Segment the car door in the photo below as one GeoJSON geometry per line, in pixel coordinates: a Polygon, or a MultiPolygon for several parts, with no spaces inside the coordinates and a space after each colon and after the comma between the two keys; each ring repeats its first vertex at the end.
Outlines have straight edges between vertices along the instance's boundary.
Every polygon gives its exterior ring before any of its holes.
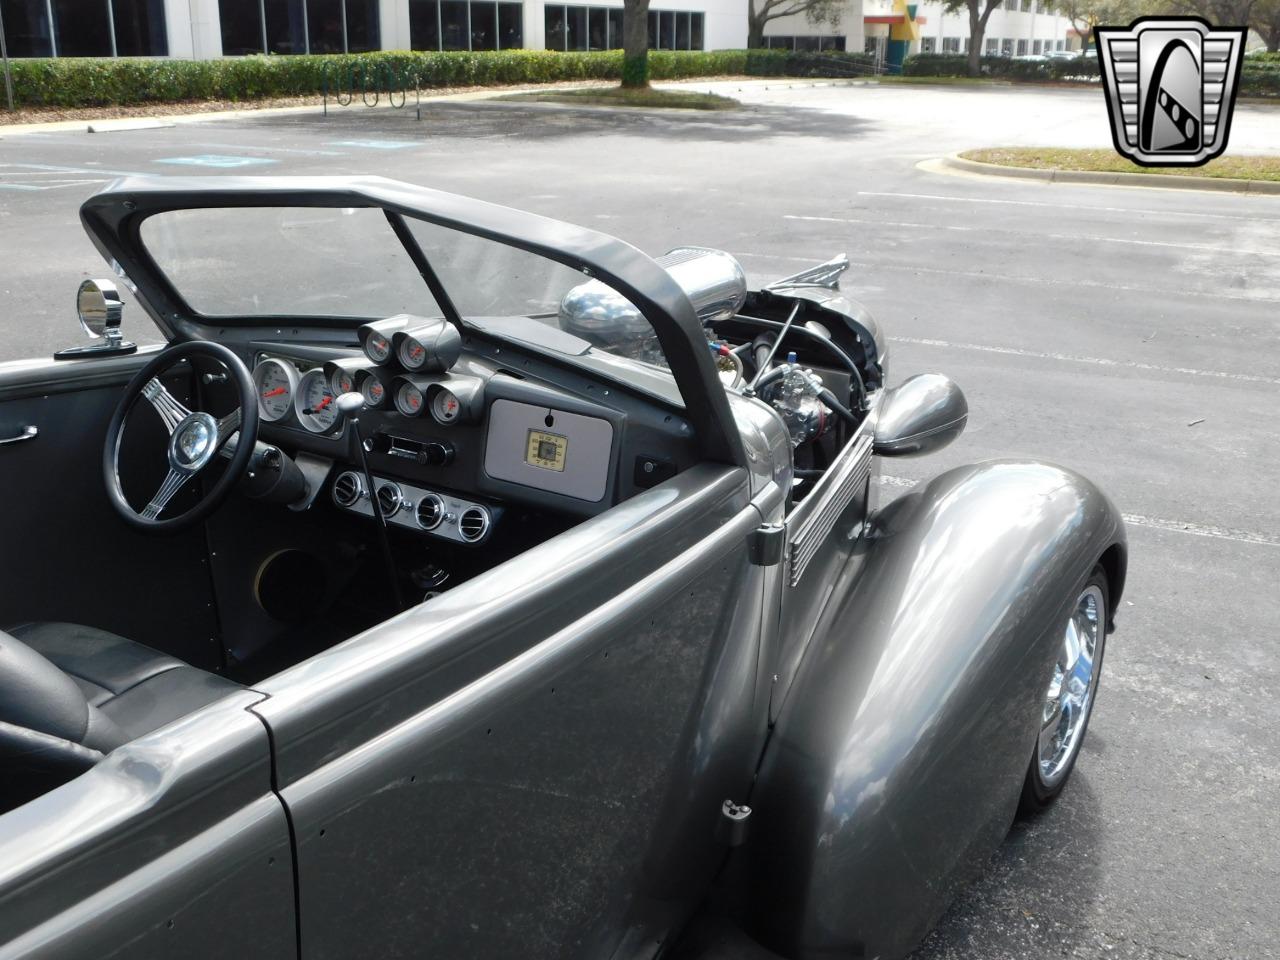
{"type": "MultiPolygon", "coordinates": [[[[268,732],[248,709],[262,694],[242,690],[115,750],[85,774],[0,816],[0,958],[296,957],[291,848],[284,810],[272,790],[268,732]]],[[[105,429],[125,385],[154,351],[131,356],[57,363],[43,359],[0,363],[0,628],[38,620],[81,622],[149,644],[199,666],[214,670],[222,663],[201,531],[156,539],[135,534],[116,517],[105,496],[101,463],[105,429]]],[[[130,455],[165,449],[141,416],[126,437],[125,469],[147,473],[147,464],[130,455]]],[[[179,398],[189,398],[190,376],[178,375],[165,383],[179,398]]]]}
{"type": "MultiPolygon", "coordinates": [[[[5,548],[0,559],[0,628],[35,621],[75,622],[101,628],[157,648],[202,669],[220,670],[222,660],[203,534],[199,527],[173,537],[149,537],[133,531],[119,519],[106,497],[102,460],[106,428],[127,382],[154,353],[154,347],[130,356],[61,362],[36,359],[0,363],[0,542],[5,548]]],[[[158,417],[131,416],[121,460],[130,489],[157,489],[165,469],[163,428],[158,417]]],[[[190,402],[191,376],[178,373],[164,381],[179,399],[190,402]]]]}
{"type": "Polygon", "coordinates": [[[673,923],[697,902],[724,856],[717,830],[722,802],[746,797],[762,736],[759,647],[765,567],[751,565],[746,542],[782,496],[772,484],[752,503],[744,468],[700,465],[367,632],[259,685],[268,698],[254,707],[272,731],[278,787],[294,828],[298,869],[301,952],[307,958],[440,956],[549,958],[651,955],[673,923]]]}

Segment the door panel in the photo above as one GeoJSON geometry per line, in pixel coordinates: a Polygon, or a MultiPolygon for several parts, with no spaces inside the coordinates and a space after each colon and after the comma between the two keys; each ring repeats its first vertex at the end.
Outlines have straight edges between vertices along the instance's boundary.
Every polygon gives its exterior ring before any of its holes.
{"type": "Polygon", "coordinates": [[[322,736],[306,733],[283,700],[325,695],[306,665],[262,684],[276,693],[256,708],[267,719],[283,765],[282,794],[296,829],[304,957],[391,956],[542,957],[609,956],[626,931],[701,893],[723,855],[713,836],[722,800],[745,795],[758,745],[753,741],[762,569],[749,564],[744,542],[761,517],[747,501],[745,471],[698,469],[614,509],[386,625],[385,648],[374,631],[335,650],[334,667],[345,658],[347,693],[365,690],[363,704],[349,701],[343,723],[322,736]],[[379,697],[379,653],[397,658],[401,689],[379,697]],[[618,511],[632,520],[611,539],[600,535],[617,523],[618,511]],[[306,744],[291,759],[291,729],[306,744]],[[405,715],[387,722],[407,706],[405,690],[418,692],[405,715]],[[356,743],[347,735],[352,728],[367,731],[356,743]]]}
{"type": "Polygon", "coordinates": [[[241,691],[114,751],[92,770],[43,796],[0,817],[0,960],[45,958],[213,958],[235,957],[292,960],[297,957],[291,849],[287,821],[278,797],[271,791],[269,742],[264,727],[247,709],[261,695],[241,691]]]}
{"type": "MultiPolygon", "coordinates": [[[[135,532],[121,521],[107,500],[101,466],[106,428],[125,385],[152,353],[132,357],[57,363],[0,364],[0,440],[21,434],[28,426],[38,429],[35,438],[0,448],[0,628],[38,620],[79,622],[108,630],[157,648],[208,670],[222,667],[203,534],[199,528],[174,537],[150,537],[135,532]]],[[[128,489],[156,489],[164,473],[163,434],[159,419],[140,408],[130,420],[122,462],[128,489]]],[[[166,385],[185,403],[190,394],[190,376],[166,377],[166,385]]]]}

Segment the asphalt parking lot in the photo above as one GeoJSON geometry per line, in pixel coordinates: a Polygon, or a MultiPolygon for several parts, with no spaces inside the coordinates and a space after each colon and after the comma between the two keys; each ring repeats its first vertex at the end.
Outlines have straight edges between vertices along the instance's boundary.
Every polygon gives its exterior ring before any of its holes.
{"type": "MultiPolygon", "coordinates": [[[[855,263],[842,286],[869,306],[890,335],[891,381],[922,371],[946,371],[966,389],[971,425],[959,442],[936,457],[892,463],[884,488],[891,495],[956,463],[1003,456],[1037,456],[1081,469],[1108,490],[1130,521],[1130,581],[1108,652],[1097,711],[1073,782],[1057,807],[1033,823],[1017,825],[981,880],[958,900],[917,960],[1071,957],[1166,958],[1268,958],[1280,955],[1280,836],[1273,819],[1280,794],[1280,551],[1280,322],[1280,197],[1161,190],[1050,185],[932,173],[918,163],[967,146],[1014,144],[1107,145],[1106,117],[1100,92],[752,84],[727,86],[748,108],[723,114],[624,113],[506,103],[441,102],[399,111],[350,107],[322,119],[318,110],[97,134],[75,131],[0,135],[0,286],[7,305],[0,360],[45,353],[77,339],[72,300],[78,282],[105,270],[77,223],[78,203],[118,174],[380,174],[493,200],[607,230],[654,254],[687,242],[729,249],[761,283],[842,251],[855,263]]],[[[1231,140],[1238,152],[1280,152],[1280,110],[1240,105],[1231,140]]],[[[125,324],[140,340],[156,337],[138,310],[125,324]]]]}

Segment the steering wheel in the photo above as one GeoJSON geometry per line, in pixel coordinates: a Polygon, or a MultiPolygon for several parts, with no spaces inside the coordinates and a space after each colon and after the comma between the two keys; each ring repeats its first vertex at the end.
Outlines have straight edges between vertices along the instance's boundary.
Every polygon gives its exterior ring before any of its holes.
{"type": "Polygon", "coordinates": [[[137,530],[155,534],[177,533],[207,518],[225,499],[248,467],[257,439],[259,421],[256,391],[248,368],[229,348],[209,341],[189,341],[169,347],[150,360],[129,383],[107,429],[103,458],[104,477],[109,500],[124,521],[137,530]],[[120,482],[119,459],[126,419],[140,398],[146,398],[165,424],[169,437],[167,445],[168,473],[159,488],[141,513],[135,510],[125,497],[120,482]],[[219,419],[208,413],[189,410],[164,387],[159,377],[178,362],[198,358],[215,360],[225,368],[239,391],[239,408],[219,419]],[[238,431],[240,435],[224,472],[195,506],[180,514],[162,519],[160,515],[175,495],[207,467],[238,431]]]}

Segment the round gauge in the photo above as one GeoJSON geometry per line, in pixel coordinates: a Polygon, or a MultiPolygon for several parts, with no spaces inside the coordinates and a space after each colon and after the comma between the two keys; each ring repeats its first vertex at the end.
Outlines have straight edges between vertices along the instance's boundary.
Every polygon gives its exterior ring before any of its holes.
{"type": "Polygon", "coordinates": [[[299,382],[299,373],[292,365],[277,359],[271,358],[264,360],[254,368],[253,377],[257,393],[260,418],[269,422],[275,422],[284,418],[292,407],[299,382]]]}
{"type": "Polygon", "coordinates": [[[386,388],[378,378],[371,375],[364,378],[360,386],[360,391],[364,397],[365,405],[370,408],[377,408],[382,406],[386,398],[386,388]]]}
{"type": "Polygon", "coordinates": [[[424,366],[429,357],[428,349],[415,337],[406,335],[400,343],[398,355],[401,365],[410,370],[417,370],[424,366]]]}
{"type": "Polygon", "coordinates": [[[450,425],[458,420],[462,411],[461,403],[455,394],[448,389],[442,387],[436,392],[431,405],[431,412],[434,419],[442,425],[450,425]]]}
{"type": "Polygon", "coordinates": [[[414,417],[421,415],[424,405],[424,399],[422,391],[412,383],[407,382],[402,384],[397,392],[395,400],[397,409],[405,416],[414,417]]]}
{"type": "Polygon", "coordinates": [[[392,350],[391,341],[388,337],[374,330],[367,338],[364,345],[366,355],[374,362],[380,364],[384,363],[390,358],[392,350]]]}
{"type": "Polygon", "coordinates": [[[338,420],[339,412],[335,403],[336,397],[322,369],[312,369],[300,379],[295,401],[295,409],[299,420],[306,429],[316,433],[324,433],[332,429],[338,420]]]}
{"type": "Polygon", "coordinates": [[[333,374],[330,381],[330,385],[335,396],[341,394],[355,391],[355,381],[353,372],[341,369],[337,369],[333,374]]]}

